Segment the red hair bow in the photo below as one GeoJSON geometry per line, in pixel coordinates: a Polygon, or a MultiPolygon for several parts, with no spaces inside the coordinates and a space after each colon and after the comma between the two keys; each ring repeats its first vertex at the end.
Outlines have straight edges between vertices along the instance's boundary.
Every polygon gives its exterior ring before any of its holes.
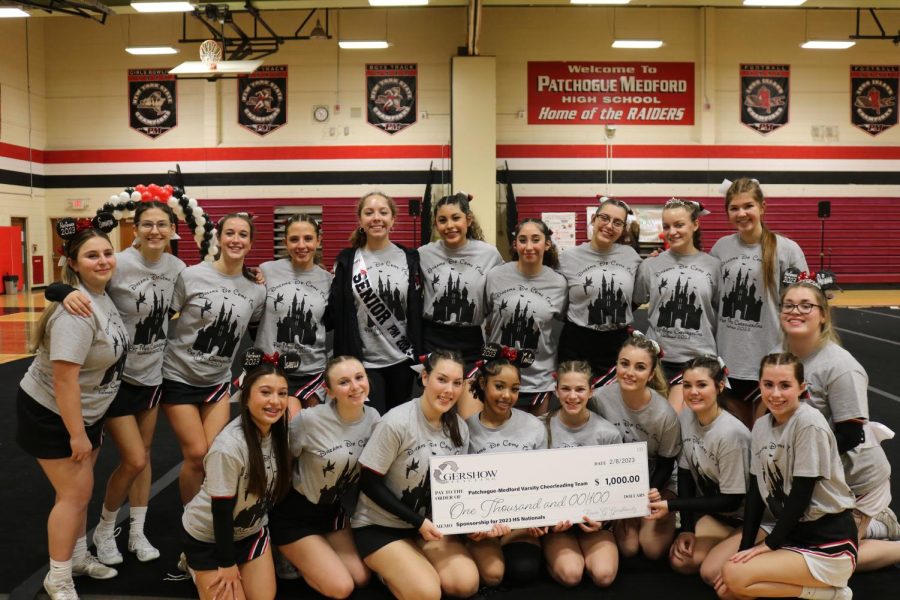
{"type": "Polygon", "coordinates": [[[88,218],[79,218],[75,220],[75,227],[76,233],[80,232],[86,229],[94,227],[94,223],[92,219],[88,218]]]}
{"type": "Polygon", "coordinates": [[[276,351],[271,354],[262,353],[261,361],[269,362],[274,365],[279,366],[279,357],[280,359],[279,353],[276,351]]]}
{"type": "Polygon", "coordinates": [[[500,352],[500,356],[508,360],[513,361],[517,360],[518,354],[518,350],[515,348],[503,346],[500,352]]]}

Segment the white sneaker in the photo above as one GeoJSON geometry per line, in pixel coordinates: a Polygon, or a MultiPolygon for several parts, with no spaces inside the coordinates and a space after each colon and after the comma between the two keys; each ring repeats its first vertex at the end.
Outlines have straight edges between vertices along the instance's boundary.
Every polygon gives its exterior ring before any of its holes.
{"type": "Polygon", "coordinates": [[[50,575],[48,572],[43,582],[43,586],[50,600],[79,600],[79,597],[75,589],[73,581],[71,579],[60,584],[56,584],[50,580],[50,575]]]}
{"type": "Polygon", "coordinates": [[[835,597],[834,595],[835,600],[852,600],[853,596],[853,593],[850,587],[846,587],[840,588],[835,588],[836,590],[835,597]]]}
{"type": "Polygon", "coordinates": [[[101,580],[110,579],[116,577],[118,573],[116,569],[105,565],[98,560],[94,555],[88,552],[84,561],[78,564],[73,563],[72,568],[72,572],[73,576],[87,575],[92,578],[101,580]]]}
{"type": "Polygon", "coordinates": [[[140,562],[147,562],[159,558],[160,554],[159,550],[152,545],[143,533],[130,534],[127,547],[129,552],[134,553],[140,562]]]}
{"type": "Polygon", "coordinates": [[[877,515],[874,519],[884,524],[887,529],[888,535],[888,539],[894,541],[900,540],[900,523],[899,523],[896,515],[890,507],[887,507],[877,515]]]}
{"type": "Polygon", "coordinates": [[[102,563],[106,565],[117,565],[123,563],[123,557],[117,546],[116,537],[120,531],[120,528],[116,528],[111,535],[104,535],[98,527],[93,533],[92,540],[96,548],[97,559],[102,563]]]}

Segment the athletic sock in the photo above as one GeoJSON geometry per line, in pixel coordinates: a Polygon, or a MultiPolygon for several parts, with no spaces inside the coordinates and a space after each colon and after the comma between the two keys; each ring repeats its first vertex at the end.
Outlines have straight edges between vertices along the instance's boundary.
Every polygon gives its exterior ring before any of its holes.
{"type": "Polygon", "coordinates": [[[131,507],[129,517],[129,535],[143,534],[145,521],[148,508],[145,506],[140,507],[131,507]]]}
{"type": "Polygon", "coordinates": [[[50,566],[49,575],[49,580],[54,584],[58,585],[72,580],[72,559],[65,561],[56,561],[51,558],[49,561],[50,566]]]}
{"type": "Polygon", "coordinates": [[[833,600],[836,596],[837,588],[831,587],[808,587],[804,586],[799,596],[800,599],[819,600],[833,600]]]}
{"type": "Polygon", "coordinates": [[[118,513],[118,509],[110,511],[104,505],[101,510],[101,517],[95,529],[99,537],[109,537],[114,535],[115,526],[118,513]]]}
{"type": "Polygon", "coordinates": [[[88,552],[87,547],[86,536],[81,536],[76,541],[73,550],[72,559],[71,563],[77,565],[84,563],[87,559],[88,552]]]}

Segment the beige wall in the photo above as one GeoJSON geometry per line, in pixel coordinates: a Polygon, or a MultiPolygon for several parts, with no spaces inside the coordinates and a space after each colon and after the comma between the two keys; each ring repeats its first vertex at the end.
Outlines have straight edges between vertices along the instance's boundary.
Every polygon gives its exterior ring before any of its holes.
{"type": "MultiPolygon", "coordinates": [[[[448,146],[450,139],[450,59],[465,42],[465,8],[385,9],[364,9],[332,12],[332,41],[289,42],[265,63],[289,65],[289,113],[287,126],[262,138],[236,125],[236,82],[179,81],[179,127],[153,141],[128,128],[126,69],[167,66],[196,58],[196,45],[183,45],[177,57],[132,57],[124,52],[125,45],[172,44],[181,34],[181,16],[111,16],[105,25],[73,17],[36,18],[0,22],[0,101],[2,105],[0,143],[39,150],[291,146],[448,146]],[[365,123],[364,63],[417,62],[419,71],[419,111],[427,113],[417,124],[391,137],[365,123]],[[393,45],[388,51],[338,51],[337,32],[362,36],[387,36],[393,45]],[[331,105],[332,117],[326,125],[312,122],[312,106],[331,105]]],[[[485,8],[479,48],[483,56],[496,56],[496,138],[498,144],[604,144],[601,126],[530,126],[517,114],[526,109],[526,67],[529,60],[624,60],[687,61],[696,63],[696,124],[692,126],[619,126],[612,148],[618,145],[682,144],[900,147],[900,125],[874,138],[852,127],[849,121],[849,64],[898,64],[897,49],[888,41],[867,41],[841,53],[800,50],[804,30],[814,37],[846,37],[855,28],[852,11],[708,9],[511,8],[485,8]],[[738,63],[770,61],[792,65],[791,124],[765,137],[739,124],[738,63]],[[609,48],[614,35],[664,38],[666,45],[659,51],[622,51],[609,48]],[[814,139],[810,129],[816,125],[836,127],[836,139],[814,139]]],[[[19,186],[0,186],[0,225],[12,215],[30,217],[29,238],[47,256],[50,217],[66,214],[68,198],[91,198],[93,209],[118,189],[35,190],[19,186]]],[[[200,198],[322,196],[358,196],[359,186],[291,186],[194,188],[191,193],[200,198]]],[[[35,165],[0,157],[3,169],[41,173],[159,173],[173,165],[168,162],[145,164],[35,165]]],[[[372,170],[427,169],[430,159],[376,161],[361,166],[335,162],[293,166],[294,170],[359,168],[372,170]]],[[[614,191],[621,195],[712,194],[710,186],[621,186],[614,191]]],[[[553,185],[517,188],[517,193],[580,195],[595,193],[597,186],[553,185]]],[[[280,32],[294,31],[303,13],[269,12],[264,15],[280,32]]],[[[843,186],[832,195],[895,195],[891,186],[843,186]]],[[[768,192],[812,197],[823,192],[815,186],[777,186],[768,192]]],[[[900,30],[900,12],[880,14],[886,31],[900,30]]],[[[422,185],[396,185],[385,190],[396,195],[419,195],[422,185]]],[[[196,172],[223,170],[221,166],[199,163],[186,166],[196,172]]],[[[442,151],[434,167],[450,169],[449,154],[442,151]]],[[[829,169],[811,160],[794,170],[829,169]]],[[[189,19],[191,36],[202,36],[200,28],[189,19]]],[[[885,161],[878,170],[898,170],[895,162],[885,161]]],[[[715,165],[695,162],[690,169],[713,169],[715,165]]],[[[435,189],[438,195],[450,190],[446,184],[435,189]]],[[[615,168],[631,168],[624,161],[615,168]]],[[[540,161],[526,168],[541,168],[540,161]]]]}

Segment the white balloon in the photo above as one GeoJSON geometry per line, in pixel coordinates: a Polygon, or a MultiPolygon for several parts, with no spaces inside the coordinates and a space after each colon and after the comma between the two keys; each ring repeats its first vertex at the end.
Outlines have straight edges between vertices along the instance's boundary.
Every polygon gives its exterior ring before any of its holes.
{"type": "Polygon", "coordinates": [[[120,199],[119,195],[111,195],[108,202],[114,205],[118,204],[120,199]]]}
{"type": "Polygon", "coordinates": [[[193,209],[195,209],[199,207],[199,206],[196,199],[192,198],[188,198],[188,205],[193,209]]]}
{"type": "Polygon", "coordinates": [[[200,217],[196,217],[195,222],[197,226],[202,227],[206,224],[206,219],[202,216],[198,216],[200,217]]]}
{"type": "Polygon", "coordinates": [[[179,205],[178,206],[178,201],[175,197],[170,197],[167,202],[169,207],[173,209],[174,210],[176,210],[179,205]]]}
{"type": "Polygon", "coordinates": [[[129,199],[135,202],[137,202],[141,201],[142,197],[140,192],[135,191],[131,193],[130,198],[128,197],[127,193],[123,192],[124,193],[126,197],[122,200],[126,201],[129,199]]]}
{"type": "Polygon", "coordinates": [[[119,220],[123,218],[123,211],[119,210],[113,210],[113,215],[116,220],[119,220]]]}

